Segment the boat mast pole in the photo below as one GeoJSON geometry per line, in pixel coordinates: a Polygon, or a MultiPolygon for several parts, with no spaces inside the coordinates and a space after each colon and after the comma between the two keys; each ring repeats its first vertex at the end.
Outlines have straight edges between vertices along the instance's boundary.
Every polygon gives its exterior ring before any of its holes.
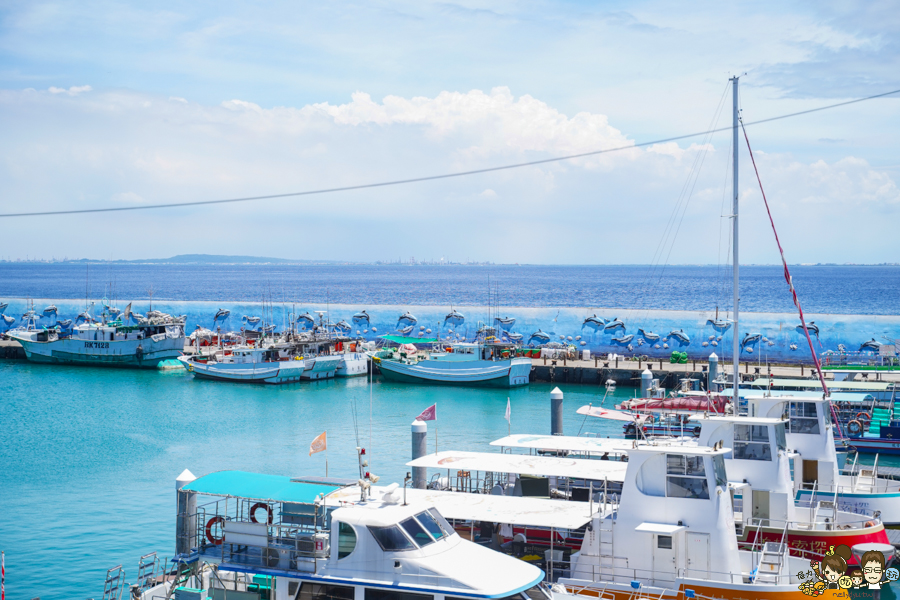
{"type": "Polygon", "coordinates": [[[739,76],[731,78],[733,86],[733,210],[732,218],[733,222],[733,248],[732,252],[733,264],[733,404],[735,411],[739,407],[739,363],[740,351],[739,328],[739,179],[738,124],[738,88],[739,76]]]}

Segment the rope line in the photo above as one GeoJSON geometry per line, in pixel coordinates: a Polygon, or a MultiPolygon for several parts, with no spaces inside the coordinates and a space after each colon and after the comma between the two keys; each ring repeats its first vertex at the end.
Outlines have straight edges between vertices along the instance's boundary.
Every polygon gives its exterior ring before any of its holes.
{"type": "MultiPolygon", "coordinates": [[[[0,214],[0,218],[6,218],[116,212],[234,203],[297,197],[400,185],[474,175],[552,163],[616,152],[625,150],[697,137],[730,130],[730,126],[705,131],[692,133],[651,141],[569,155],[485,168],[405,179],[286,193],[213,200],[207,200],[132,206],[10,213],[0,214]]],[[[803,115],[884,97],[900,93],[900,89],[825,106],[749,122],[745,126],[752,126],[803,115]]]]}

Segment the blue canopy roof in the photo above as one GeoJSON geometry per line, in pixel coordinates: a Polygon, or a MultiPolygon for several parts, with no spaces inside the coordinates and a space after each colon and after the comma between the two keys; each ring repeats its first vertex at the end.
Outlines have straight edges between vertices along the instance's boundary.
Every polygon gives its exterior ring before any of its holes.
{"type": "Polygon", "coordinates": [[[186,485],[181,489],[208,495],[237,497],[262,500],[311,504],[319,494],[326,495],[341,486],[334,484],[329,484],[302,482],[293,482],[290,477],[237,471],[219,471],[201,477],[186,485]]]}

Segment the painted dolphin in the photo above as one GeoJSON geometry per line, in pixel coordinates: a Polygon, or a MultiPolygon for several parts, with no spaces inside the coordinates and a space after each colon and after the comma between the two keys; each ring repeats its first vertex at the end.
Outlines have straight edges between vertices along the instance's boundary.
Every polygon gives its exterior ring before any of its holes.
{"type": "Polygon", "coordinates": [[[315,325],[315,318],[308,312],[298,316],[295,321],[299,323],[302,322],[306,322],[311,325],[315,325]]]}
{"type": "MultiPolygon", "coordinates": [[[[807,324],[807,330],[818,338],[819,336],[819,327],[812,321],[807,324]]],[[[803,327],[801,323],[800,325],[796,326],[797,331],[803,333],[803,327]]]]}
{"type": "Polygon", "coordinates": [[[622,321],[615,317],[613,320],[607,323],[604,327],[604,331],[613,331],[620,328],[624,331],[626,329],[625,325],[622,321]]]}
{"type": "Polygon", "coordinates": [[[354,325],[359,325],[363,324],[368,325],[370,322],[370,318],[365,309],[359,312],[353,315],[351,320],[354,325]]]}
{"type": "Polygon", "coordinates": [[[186,323],[187,318],[188,314],[184,314],[179,316],[174,317],[174,320],[178,322],[185,323],[186,323]]]}
{"type": "Polygon", "coordinates": [[[93,320],[91,316],[87,310],[78,315],[76,320],[82,320],[91,321],[93,320]]]}
{"type": "Polygon", "coordinates": [[[606,321],[595,314],[590,317],[585,318],[582,325],[582,328],[587,327],[597,330],[603,329],[606,325],[606,321]]]}
{"type": "Polygon", "coordinates": [[[654,333],[649,331],[645,331],[644,329],[638,329],[638,333],[645,339],[649,341],[655,341],[659,339],[660,335],[654,333]]]}
{"type": "Polygon", "coordinates": [[[65,320],[57,322],[57,324],[60,328],[65,329],[69,328],[72,324],[72,320],[70,319],[65,319],[65,320]]]}
{"type": "Polygon", "coordinates": [[[872,338],[872,339],[861,344],[859,351],[862,351],[866,349],[870,349],[876,351],[880,350],[881,343],[872,338]]]}
{"type": "Polygon", "coordinates": [[[462,324],[465,320],[465,316],[454,309],[451,309],[451,312],[446,315],[444,320],[444,324],[449,322],[454,325],[458,325],[462,324]]]}
{"type": "Polygon", "coordinates": [[[343,320],[335,324],[334,323],[334,328],[348,331],[351,329],[351,325],[345,321],[343,320]]]}
{"type": "Polygon", "coordinates": [[[144,317],[141,313],[135,312],[130,313],[130,314],[134,319],[139,321],[143,319],[144,319],[144,317]]]}
{"type": "Polygon", "coordinates": [[[752,344],[760,340],[763,336],[759,333],[753,333],[755,334],[746,333],[745,336],[741,342],[741,347],[749,345],[747,344],[752,344]]]}
{"type": "Polygon", "coordinates": [[[539,329],[538,331],[532,334],[529,338],[529,343],[533,340],[537,341],[540,343],[548,343],[550,340],[550,336],[546,333],[539,329]]]}
{"type": "Polygon", "coordinates": [[[113,316],[117,316],[122,312],[120,308],[114,307],[107,307],[108,312],[113,316]]]}
{"type": "Polygon", "coordinates": [[[512,341],[517,342],[521,341],[523,339],[523,335],[518,333],[508,332],[506,332],[506,336],[512,341]]]}
{"type": "Polygon", "coordinates": [[[16,319],[12,317],[10,317],[4,314],[0,314],[7,325],[10,325],[16,321],[16,319]]]}
{"type": "Polygon", "coordinates": [[[58,310],[56,306],[51,304],[43,309],[43,313],[46,314],[58,314],[58,310]]]}
{"type": "MultiPolygon", "coordinates": [[[[219,319],[223,319],[227,317],[230,313],[230,310],[220,308],[216,313],[214,319],[214,321],[219,319]]],[[[148,315],[149,317],[149,312],[148,315]]]]}
{"type": "Polygon", "coordinates": [[[407,335],[411,333],[413,331],[414,327],[415,326],[410,325],[404,328],[398,328],[398,332],[403,335],[407,335]]]}
{"type": "Polygon", "coordinates": [[[262,328],[261,330],[265,333],[272,333],[275,329],[276,325],[271,325],[263,327],[262,328]]]}
{"type": "Polygon", "coordinates": [[[245,319],[248,323],[253,324],[257,323],[262,319],[258,316],[246,316],[247,315],[243,316],[244,321],[245,319]]]}
{"type": "Polygon", "coordinates": [[[683,332],[683,328],[679,330],[674,330],[669,333],[665,338],[675,338],[680,342],[684,344],[690,344],[690,338],[683,332]]]}
{"type": "Polygon", "coordinates": [[[398,326],[402,322],[406,321],[408,324],[413,325],[417,323],[417,318],[408,311],[402,315],[398,319],[398,326]]]}
{"type": "Polygon", "coordinates": [[[0,313],[2,313],[8,307],[8,303],[0,303],[0,313]]]}
{"type": "Polygon", "coordinates": [[[615,343],[624,345],[629,343],[634,337],[634,333],[617,338],[612,338],[611,341],[615,343]]]}
{"type": "Polygon", "coordinates": [[[732,325],[733,321],[724,319],[720,319],[714,320],[709,318],[706,323],[711,326],[715,329],[722,332],[726,331],[732,325]]]}
{"type": "Polygon", "coordinates": [[[494,323],[498,325],[502,328],[508,329],[515,325],[516,319],[509,317],[494,317],[494,323]]]}

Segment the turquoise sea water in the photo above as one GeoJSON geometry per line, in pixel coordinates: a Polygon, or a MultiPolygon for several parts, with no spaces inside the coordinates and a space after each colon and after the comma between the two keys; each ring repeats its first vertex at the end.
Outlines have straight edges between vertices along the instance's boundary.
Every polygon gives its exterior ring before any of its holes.
{"type": "MultiPolygon", "coordinates": [[[[152,551],[171,556],[174,548],[175,508],[175,479],[185,467],[198,476],[217,470],[237,469],[292,476],[325,474],[325,455],[308,456],[309,442],[324,430],[328,432],[328,467],[331,476],[356,477],[356,429],[352,413],[357,410],[360,440],[370,453],[370,471],[382,476],[382,483],[402,482],[411,451],[410,424],[421,411],[437,402],[438,421],[429,423],[429,450],[434,450],[436,424],[438,449],[491,450],[487,443],[508,434],[504,418],[507,396],[511,400],[513,432],[549,433],[549,384],[511,390],[450,389],[374,382],[370,441],[370,390],[366,379],[336,380],[280,386],[240,385],[195,380],[183,371],[165,372],[44,366],[20,361],[0,361],[0,514],[0,548],[6,551],[7,597],[13,600],[40,596],[43,600],[100,598],[106,569],[122,564],[128,581],[134,582],[139,556],[152,551]]],[[[575,435],[585,420],[575,410],[588,402],[598,403],[605,393],[604,387],[565,386],[565,431],[575,435]]],[[[592,423],[615,436],[622,430],[615,422],[592,423]]],[[[628,397],[633,390],[620,388],[615,396],[628,397]]]]}

